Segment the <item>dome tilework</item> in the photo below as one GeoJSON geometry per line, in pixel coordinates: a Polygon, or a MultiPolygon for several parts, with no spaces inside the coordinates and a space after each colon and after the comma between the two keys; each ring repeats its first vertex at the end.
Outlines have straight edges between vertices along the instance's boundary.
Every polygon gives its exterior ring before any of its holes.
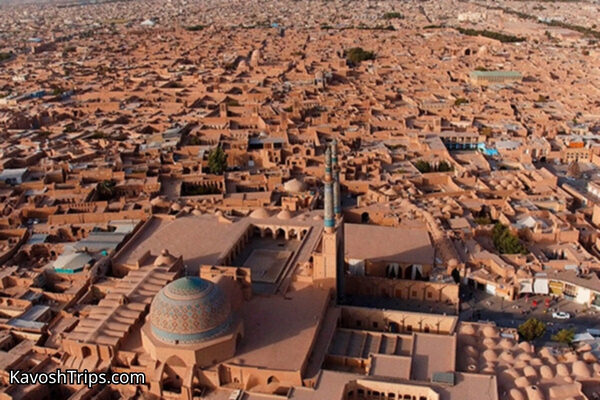
{"type": "Polygon", "coordinates": [[[217,286],[211,282],[197,277],[185,277],[177,280],[164,287],[155,297],[151,305],[150,315],[151,329],[153,333],[159,340],[169,343],[197,343],[215,338],[224,333],[229,329],[232,323],[231,305],[225,293],[217,286]]]}

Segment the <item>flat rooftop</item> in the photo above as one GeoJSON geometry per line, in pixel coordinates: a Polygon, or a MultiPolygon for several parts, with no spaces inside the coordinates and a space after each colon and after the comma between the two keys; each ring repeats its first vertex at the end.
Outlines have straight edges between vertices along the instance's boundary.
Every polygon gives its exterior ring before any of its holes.
{"type": "Polygon", "coordinates": [[[413,336],[413,348],[411,370],[411,379],[421,381],[429,381],[434,372],[452,372],[455,370],[456,348],[456,336],[451,336],[422,333],[415,333],[413,336]]]}
{"type": "Polygon", "coordinates": [[[358,224],[344,224],[345,236],[345,258],[352,259],[418,264],[434,264],[434,250],[427,229],[414,229],[358,224]]]}
{"type": "Polygon", "coordinates": [[[201,216],[188,216],[171,220],[153,218],[134,236],[114,262],[118,265],[135,265],[136,261],[146,252],[150,251],[154,254],[159,254],[162,249],[168,249],[170,253],[176,256],[183,256],[184,263],[195,269],[198,265],[218,265],[219,261],[236,242],[249,225],[250,221],[246,219],[233,223],[221,223],[215,215],[203,215],[201,216]]]}

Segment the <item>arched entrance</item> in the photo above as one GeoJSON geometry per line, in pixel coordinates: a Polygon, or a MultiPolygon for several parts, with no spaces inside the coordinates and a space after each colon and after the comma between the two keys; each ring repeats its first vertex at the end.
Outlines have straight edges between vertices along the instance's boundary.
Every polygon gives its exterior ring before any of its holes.
{"type": "Polygon", "coordinates": [[[369,213],[367,212],[363,212],[361,216],[361,223],[365,224],[369,223],[370,219],[369,213]]]}
{"type": "Polygon", "coordinates": [[[451,273],[451,275],[455,283],[460,283],[460,273],[457,268],[454,268],[451,273]]]}

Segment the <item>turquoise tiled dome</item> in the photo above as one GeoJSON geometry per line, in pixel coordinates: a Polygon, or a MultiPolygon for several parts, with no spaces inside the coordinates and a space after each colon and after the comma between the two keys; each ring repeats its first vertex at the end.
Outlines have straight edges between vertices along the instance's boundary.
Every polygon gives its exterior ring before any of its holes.
{"type": "Polygon", "coordinates": [[[155,337],[162,341],[169,343],[196,343],[216,338],[228,330],[232,322],[231,307],[229,300],[221,288],[209,281],[196,277],[184,277],[172,282],[163,288],[155,297],[151,305],[150,314],[151,329],[155,337]]]}

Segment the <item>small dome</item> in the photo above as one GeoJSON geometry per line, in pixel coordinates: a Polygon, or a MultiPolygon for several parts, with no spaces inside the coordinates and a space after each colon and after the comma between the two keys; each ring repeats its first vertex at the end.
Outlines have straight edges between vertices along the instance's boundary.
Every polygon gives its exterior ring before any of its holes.
{"type": "Polygon", "coordinates": [[[497,328],[496,328],[492,326],[487,326],[489,327],[484,328],[483,333],[484,337],[489,338],[498,337],[499,334],[497,328]]]}
{"type": "Polygon", "coordinates": [[[579,361],[574,362],[572,366],[573,375],[579,378],[587,379],[591,377],[591,374],[588,365],[583,361],[579,360],[579,361]]]}
{"type": "MultiPolygon", "coordinates": [[[[549,348],[545,347],[544,347],[539,351],[539,355],[544,358],[546,358],[552,354],[549,348]]],[[[531,347],[530,345],[530,351],[528,352],[531,352],[531,347]]],[[[522,348],[520,343],[519,347],[521,347],[522,348]]],[[[522,342],[525,343],[527,342],[522,342]]]]}
{"type": "Polygon", "coordinates": [[[196,209],[192,210],[191,214],[195,216],[199,216],[203,214],[202,213],[199,209],[196,209]]]}
{"type": "Polygon", "coordinates": [[[511,369],[507,369],[504,373],[512,378],[513,380],[521,377],[522,376],[520,372],[514,369],[510,368],[511,369]]]}
{"type": "Polygon", "coordinates": [[[531,384],[530,383],[527,377],[526,377],[523,376],[516,379],[515,379],[514,383],[516,387],[523,388],[527,387],[531,384]]]}
{"type": "Polygon", "coordinates": [[[301,193],[306,191],[307,189],[305,183],[295,178],[284,183],[284,190],[289,193],[301,193]]]}
{"type": "Polygon", "coordinates": [[[490,337],[486,337],[483,341],[483,345],[487,348],[495,348],[497,345],[497,343],[495,339],[490,337]]]}
{"type": "Polygon", "coordinates": [[[172,203],[171,209],[174,211],[181,211],[182,207],[179,203],[174,203],[173,205],[172,203]]]}
{"type": "Polygon", "coordinates": [[[249,217],[253,219],[267,219],[271,217],[271,216],[268,211],[264,208],[260,207],[262,208],[258,208],[251,213],[250,213],[249,217]]]}
{"type": "Polygon", "coordinates": [[[522,369],[528,366],[529,365],[527,361],[521,360],[517,360],[513,362],[513,367],[517,369],[522,369]]]}
{"type": "Polygon", "coordinates": [[[502,348],[506,349],[510,349],[514,347],[514,342],[506,338],[503,338],[499,343],[502,348]]]}
{"type": "Polygon", "coordinates": [[[532,377],[537,378],[538,375],[536,369],[531,366],[526,366],[525,368],[524,366],[523,372],[526,377],[532,377]]]}
{"type": "Polygon", "coordinates": [[[487,361],[497,361],[498,359],[498,357],[494,350],[488,349],[489,350],[485,350],[482,356],[487,361]]]}
{"type": "Polygon", "coordinates": [[[527,361],[531,361],[533,357],[528,353],[524,352],[521,352],[517,357],[516,356],[517,360],[527,361]]]}
{"type": "Polygon", "coordinates": [[[150,310],[150,320],[152,332],[156,338],[164,342],[176,344],[181,343],[197,343],[216,338],[228,330],[232,323],[231,304],[222,289],[209,281],[196,277],[183,277],[165,286],[153,299],[150,310]]]}
{"type": "Polygon", "coordinates": [[[470,345],[469,345],[464,348],[466,354],[472,357],[476,357],[480,354],[479,353],[476,348],[470,345]]]}
{"type": "Polygon", "coordinates": [[[288,220],[293,218],[293,216],[290,211],[286,209],[287,210],[283,210],[277,214],[277,218],[283,220],[288,220]]]}
{"type": "Polygon", "coordinates": [[[501,359],[508,362],[513,362],[514,360],[514,356],[511,350],[504,350],[500,355],[500,359],[501,359]]]}
{"type": "Polygon", "coordinates": [[[177,259],[177,258],[170,254],[168,250],[167,249],[163,249],[160,255],[155,259],[154,266],[169,266],[173,264],[177,259]]]}
{"type": "Polygon", "coordinates": [[[556,366],[556,371],[558,375],[563,376],[563,377],[570,376],[570,373],[568,369],[564,364],[560,363],[556,366]]]}
{"type": "Polygon", "coordinates": [[[554,374],[551,367],[550,367],[546,365],[542,365],[540,368],[540,374],[543,379],[552,379],[554,378],[554,374]]]}
{"type": "Polygon", "coordinates": [[[464,323],[460,325],[459,332],[461,334],[467,335],[471,335],[475,334],[476,331],[472,324],[471,324],[464,323]]]}
{"type": "Polygon", "coordinates": [[[600,374],[600,364],[596,362],[597,363],[592,364],[593,371],[594,371],[596,375],[600,374]]]}
{"type": "Polygon", "coordinates": [[[546,364],[553,365],[554,365],[558,364],[558,361],[555,356],[551,355],[550,354],[547,358],[546,356],[546,364]]]}
{"type": "Polygon", "coordinates": [[[574,352],[569,352],[565,354],[564,357],[567,363],[568,362],[574,362],[578,360],[579,359],[577,354],[574,352]]]}
{"type": "Polygon", "coordinates": [[[595,355],[592,352],[588,351],[587,351],[582,354],[582,359],[587,363],[593,363],[597,361],[597,359],[595,355]]]}
{"type": "Polygon", "coordinates": [[[539,366],[544,365],[544,363],[541,359],[537,358],[533,358],[528,362],[533,366],[539,366]]]}
{"type": "Polygon", "coordinates": [[[513,400],[527,400],[527,398],[519,389],[515,388],[514,388],[510,390],[510,398],[513,400]]]}

